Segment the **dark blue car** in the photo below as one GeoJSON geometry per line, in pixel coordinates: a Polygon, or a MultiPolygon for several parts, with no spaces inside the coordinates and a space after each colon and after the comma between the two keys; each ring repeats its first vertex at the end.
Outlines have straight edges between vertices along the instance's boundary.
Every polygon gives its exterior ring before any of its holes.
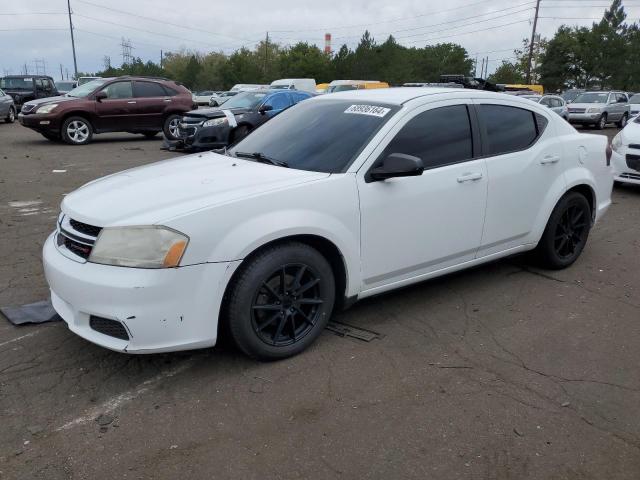
{"type": "Polygon", "coordinates": [[[181,143],[180,147],[190,150],[208,150],[225,147],[238,141],[246,136],[253,130],[296,103],[312,97],[310,93],[294,90],[278,90],[264,89],[244,92],[238,94],[229,100],[220,108],[197,109],[186,113],[179,125],[179,139],[181,143]]]}

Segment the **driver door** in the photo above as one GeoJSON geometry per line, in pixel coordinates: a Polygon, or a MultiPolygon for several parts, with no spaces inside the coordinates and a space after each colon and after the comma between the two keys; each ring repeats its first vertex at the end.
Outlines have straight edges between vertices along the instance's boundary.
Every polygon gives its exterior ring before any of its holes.
{"type": "Polygon", "coordinates": [[[479,137],[472,119],[472,107],[464,99],[429,104],[411,112],[395,126],[358,173],[358,184],[361,214],[361,248],[363,291],[379,289],[387,285],[407,283],[436,271],[473,260],[480,245],[487,198],[487,171],[484,159],[479,158],[479,137]],[[426,170],[420,176],[395,178],[383,181],[371,181],[365,173],[381,164],[382,160],[392,153],[403,153],[421,158],[426,170]]]}
{"type": "Polygon", "coordinates": [[[136,109],[136,101],[133,96],[132,81],[118,81],[109,84],[100,91],[106,93],[107,97],[101,100],[96,100],[96,123],[98,131],[125,131],[129,130],[134,126],[136,109]]]}

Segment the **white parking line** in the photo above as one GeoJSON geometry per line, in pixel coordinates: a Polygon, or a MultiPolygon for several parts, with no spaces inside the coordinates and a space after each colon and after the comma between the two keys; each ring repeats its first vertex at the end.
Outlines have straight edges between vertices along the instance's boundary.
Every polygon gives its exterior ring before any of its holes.
{"type": "Polygon", "coordinates": [[[31,337],[41,332],[38,330],[22,336],[13,339],[2,343],[0,343],[0,347],[19,341],[26,338],[31,337]]]}
{"type": "Polygon", "coordinates": [[[150,379],[143,382],[134,389],[124,392],[108,400],[99,406],[90,409],[83,415],[57,428],[56,431],[61,431],[70,429],[76,426],[84,424],[93,421],[101,414],[110,414],[122,405],[131,401],[150,390],[158,383],[163,380],[174,376],[190,368],[193,364],[195,360],[189,359],[169,370],[165,371],[150,379]]]}

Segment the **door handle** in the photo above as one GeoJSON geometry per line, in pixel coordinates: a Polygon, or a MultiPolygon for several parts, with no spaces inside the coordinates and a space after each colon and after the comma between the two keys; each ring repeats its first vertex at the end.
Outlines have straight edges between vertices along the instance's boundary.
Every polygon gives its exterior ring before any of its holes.
{"type": "Polygon", "coordinates": [[[138,102],[134,101],[129,101],[126,103],[131,104],[135,104],[138,102]]]}
{"type": "Polygon", "coordinates": [[[170,97],[169,99],[165,99],[162,101],[167,102],[171,102],[171,101],[170,97]]]}
{"type": "Polygon", "coordinates": [[[476,173],[466,173],[456,179],[458,183],[462,183],[472,181],[477,181],[483,178],[483,174],[478,172],[476,173]]]}
{"type": "Polygon", "coordinates": [[[558,163],[560,159],[560,155],[546,155],[540,162],[541,165],[546,165],[558,163]]]}

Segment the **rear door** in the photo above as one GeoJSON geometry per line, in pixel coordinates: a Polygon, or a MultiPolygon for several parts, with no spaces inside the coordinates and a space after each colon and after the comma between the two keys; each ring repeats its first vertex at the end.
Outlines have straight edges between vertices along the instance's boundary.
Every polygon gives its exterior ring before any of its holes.
{"type": "Polygon", "coordinates": [[[134,116],[136,112],[136,101],[133,96],[132,81],[124,80],[111,83],[99,91],[107,93],[107,98],[95,102],[96,114],[96,126],[98,130],[105,131],[128,131],[132,130],[135,124],[134,116]]]}
{"type": "Polygon", "coordinates": [[[148,81],[133,81],[133,90],[136,103],[134,107],[134,117],[132,120],[135,126],[144,129],[154,129],[161,130],[163,125],[163,116],[165,109],[171,102],[171,97],[167,95],[165,90],[162,85],[156,82],[148,81]]]}
{"type": "Polygon", "coordinates": [[[489,180],[486,214],[481,246],[478,258],[538,240],[532,238],[536,220],[554,183],[559,181],[564,183],[563,146],[553,133],[548,117],[508,101],[489,99],[476,101],[483,142],[483,154],[486,160],[489,180]]]}
{"type": "Polygon", "coordinates": [[[9,97],[11,96],[5,94],[1,89],[0,91],[0,121],[1,119],[8,115],[10,106],[11,106],[12,102],[12,97],[9,97]]]}

